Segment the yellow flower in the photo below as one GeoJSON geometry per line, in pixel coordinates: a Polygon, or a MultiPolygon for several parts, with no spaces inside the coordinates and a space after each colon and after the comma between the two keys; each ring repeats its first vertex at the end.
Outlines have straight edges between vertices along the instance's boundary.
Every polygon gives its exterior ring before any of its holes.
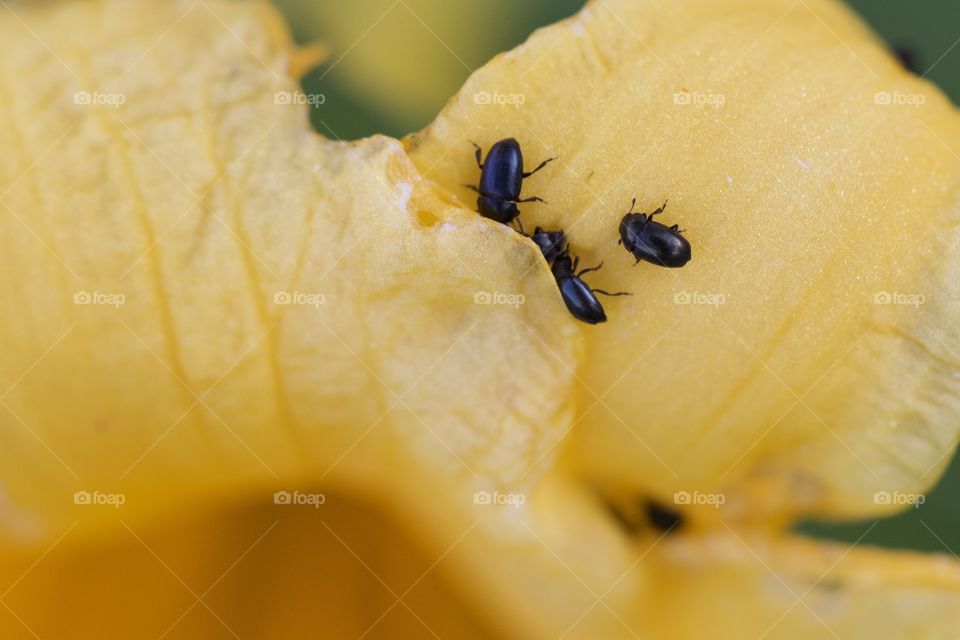
{"type": "Polygon", "coordinates": [[[829,0],[599,0],[478,70],[428,129],[401,142],[380,136],[352,143],[330,142],[311,131],[296,80],[320,52],[295,49],[274,9],[260,1],[73,1],[7,5],[0,16],[4,79],[0,93],[2,298],[0,578],[2,637],[480,638],[946,638],[960,629],[960,566],[954,559],[809,541],[786,532],[801,516],[875,517],[917,502],[942,472],[957,436],[957,278],[958,116],[938,91],[904,72],[850,13],[829,0]],[[610,322],[590,328],[569,316],[544,258],[530,240],[472,211],[478,174],[469,140],[488,146],[507,135],[519,139],[529,162],[559,157],[523,186],[549,203],[522,205],[524,225],[564,229],[583,264],[606,266],[584,278],[595,287],[635,294],[603,300],[610,322]],[[679,271],[638,264],[617,244],[617,225],[634,197],[645,212],[670,199],[662,220],[686,228],[694,259],[679,271]],[[681,528],[658,532],[638,508],[650,499],[681,513],[681,528]]]}

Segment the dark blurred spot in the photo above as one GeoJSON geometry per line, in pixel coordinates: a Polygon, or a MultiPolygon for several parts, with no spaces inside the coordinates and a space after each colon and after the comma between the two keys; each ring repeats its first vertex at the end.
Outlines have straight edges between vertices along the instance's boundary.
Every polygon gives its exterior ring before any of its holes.
{"type": "Polygon", "coordinates": [[[919,73],[919,61],[913,48],[905,45],[894,46],[894,52],[904,68],[914,73],[919,73]]]}
{"type": "Polygon", "coordinates": [[[661,532],[668,532],[676,530],[683,525],[684,520],[681,513],[652,500],[637,500],[625,505],[609,501],[605,501],[610,513],[622,529],[631,535],[636,535],[646,528],[651,527],[661,532]]]}
{"type": "Polygon", "coordinates": [[[648,501],[645,506],[645,511],[647,519],[654,527],[661,531],[666,532],[676,529],[682,526],[683,522],[683,516],[678,512],[653,501],[648,501]]]}

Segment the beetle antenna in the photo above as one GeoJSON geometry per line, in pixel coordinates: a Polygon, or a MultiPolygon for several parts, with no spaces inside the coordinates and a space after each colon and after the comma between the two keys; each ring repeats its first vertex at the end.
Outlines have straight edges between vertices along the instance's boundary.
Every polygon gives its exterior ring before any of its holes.
{"type": "Polygon", "coordinates": [[[601,260],[600,264],[595,267],[585,269],[580,272],[576,274],[578,278],[587,273],[599,270],[603,265],[604,264],[601,260]]]}
{"type": "Polygon", "coordinates": [[[658,215],[662,213],[665,209],[667,205],[668,201],[667,199],[662,206],[649,215],[651,219],[656,215],[658,215]]]}
{"type": "Polygon", "coordinates": [[[593,292],[612,297],[621,296],[629,296],[634,294],[628,292],[613,292],[613,293],[598,289],[592,289],[593,292]]]}

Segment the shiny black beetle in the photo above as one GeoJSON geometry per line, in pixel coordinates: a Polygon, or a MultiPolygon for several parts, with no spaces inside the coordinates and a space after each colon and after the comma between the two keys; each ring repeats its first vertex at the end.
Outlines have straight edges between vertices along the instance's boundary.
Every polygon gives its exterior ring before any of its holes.
{"type": "Polygon", "coordinates": [[[484,162],[481,147],[475,143],[471,143],[476,149],[476,162],[481,171],[479,186],[464,185],[480,193],[477,200],[478,210],[483,216],[505,224],[509,223],[518,217],[520,213],[516,203],[533,202],[545,202],[538,197],[520,198],[523,180],[540,170],[556,158],[548,158],[530,172],[523,172],[523,158],[519,143],[513,138],[507,138],[496,143],[490,148],[484,162]]]}
{"type": "Polygon", "coordinates": [[[595,293],[610,296],[632,295],[627,292],[610,293],[599,289],[591,289],[581,278],[583,274],[599,270],[603,264],[577,272],[579,258],[571,258],[564,231],[546,231],[538,227],[531,238],[538,246],[549,264],[566,306],[573,316],[582,321],[591,324],[606,322],[606,315],[595,293]]]}
{"type": "Polygon", "coordinates": [[[634,197],[630,210],[621,220],[619,228],[621,238],[618,242],[634,255],[637,263],[643,260],[665,267],[676,268],[684,266],[691,258],[691,248],[689,242],[684,238],[678,225],[667,226],[653,220],[654,216],[659,215],[666,207],[666,202],[659,208],[650,214],[632,212],[637,201],[634,197]]]}

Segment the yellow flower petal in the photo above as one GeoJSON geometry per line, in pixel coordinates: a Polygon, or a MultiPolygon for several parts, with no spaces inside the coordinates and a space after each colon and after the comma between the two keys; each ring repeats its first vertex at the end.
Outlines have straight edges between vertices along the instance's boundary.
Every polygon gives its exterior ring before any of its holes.
{"type": "Polygon", "coordinates": [[[588,277],[593,286],[636,294],[606,301],[610,324],[584,331],[588,343],[574,453],[589,477],[616,492],[650,491],[669,501],[676,491],[724,492],[728,517],[766,519],[808,514],[859,516],[890,511],[872,500],[877,491],[923,491],[936,481],[958,436],[960,335],[952,318],[958,294],[957,225],[960,118],[936,88],[907,73],[847,10],[834,1],[605,1],[594,2],[570,20],[537,32],[524,46],[500,56],[475,74],[430,127],[407,141],[417,167],[472,207],[476,195],[458,185],[477,180],[467,138],[487,146],[505,136],[517,137],[530,164],[552,155],[560,158],[524,183],[524,196],[538,195],[551,204],[523,207],[526,227],[564,228],[585,264],[605,263],[604,270],[588,277]],[[682,226],[693,247],[693,261],[678,271],[638,264],[618,245],[618,224],[635,196],[642,212],[670,201],[661,221],[682,226]]]}
{"type": "Polygon", "coordinates": [[[763,534],[728,530],[721,533],[672,538],[653,548],[645,560],[654,587],[640,615],[642,628],[654,629],[653,637],[774,638],[940,638],[960,624],[960,571],[955,563],[936,563],[920,555],[790,539],[774,540],[763,534]]]}
{"type": "MultiPolygon", "coordinates": [[[[370,503],[415,536],[426,552],[408,567],[391,554],[377,568],[408,585],[436,567],[466,607],[430,620],[454,634],[579,638],[703,637],[722,625],[746,633],[784,618],[772,637],[822,636],[824,627],[790,602],[836,563],[830,591],[814,587],[808,604],[845,633],[869,626],[932,637],[958,626],[956,563],[836,550],[776,537],[777,526],[798,512],[879,513],[873,490],[915,491],[931,484],[956,433],[950,310],[953,267],[948,252],[956,203],[955,112],[928,87],[922,107],[877,103],[875,91],[889,91],[892,103],[921,92],[845,13],[828,3],[594,3],[575,20],[548,29],[478,73],[432,128],[406,146],[382,136],[351,144],[328,142],[311,133],[292,78],[303,64],[268,4],[138,1],[20,5],[0,16],[6,83],[0,91],[3,203],[0,236],[6,261],[0,296],[8,312],[0,326],[3,454],[1,528],[10,635],[41,625],[52,636],[75,632],[151,637],[181,623],[186,636],[230,635],[216,617],[194,618],[189,607],[231,567],[244,572],[234,594],[261,588],[263,609],[231,597],[228,623],[255,637],[299,636],[319,628],[298,614],[282,615],[285,590],[306,602],[335,597],[332,636],[375,626],[383,607],[362,608],[374,582],[354,565],[400,536],[342,505],[283,504],[315,484],[370,503]],[[610,265],[589,281],[634,289],[634,298],[609,301],[610,324],[584,329],[569,317],[539,251],[516,233],[459,205],[470,197],[459,184],[477,179],[467,137],[484,142],[515,134],[532,158],[557,152],[561,159],[527,184],[554,205],[524,208],[525,222],[565,226],[579,255],[610,265]],[[636,267],[615,243],[615,225],[634,192],[646,209],[671,196],[667,215],[689,229],[695,261],[678,272],[636,267]],[[686,534],[626,536],[596,497],[595,486],[610,495],[720,489],[729,500],[720,511],[702,504],[686,534]],[[325,558],[333,542],[351,548],[328,556],[357,570],[356,599],[302,574],[300,557],[325,558]],[[123,615],[75,606],[60,628],[41,619],[48,593],[55,602],[125,596],[123,615]],[[699,595],[729,595],[729,605],[677,622],[699,595]],[[676,294],[724,295],[721,309],[674,303],[676,294]],[[249,513],[199,516],[197,509],[252,499],[249,513]],[[878,304],[882,293],[926,296],[922,305],[878,304]]],[[[420,620],[388,618],[383,637],[423,637],[420,620]]],[[[446,598],[431,587],[425,598],[441,608],[446,598]]]]}
{"type": "Polygon", "coordinates": [[[2,382],[9,387],[0,421],[9,441],[5,494],[18,513],[7,529],[55,533],[77,516],[73,491],[124,492],[127,514],[152,512],[189,494],[196,501],[250,484],[271,487],[308,478],[387,491],[410,464],[438,466],[464,487],[516,482],[547,461],[571,417],[573,369],[579,358],[580,334],[554,295],[555,282],[523,238],[450,203],[449,195],[418,175],[397,141],[378,136],[355,144],[327,142],[311,132],[287,69],[294,52],[268,4],[213,2],[195,5],[144,1],[124,16],[130,36],[58,40],[53,36],[68,23],[98,27],[98,10],[83,2],[20,9],[0,22],[12,66],[35,67],[37,88],[8,93],[3,148],[23,150],[7,156],[3,251],[12,268],[4,271],[4,308],[19,310],[0,327],[6,349],[2,382]],[[131,69],[121,64],[136,53],[144,58],[131,69]]]}
{"type": "MultiPolygon", "coordinates": [[[[248,504],[146,529],[118,527],[107,536],[77,547],[85,535],[83,523],[35,563],[35,555],[2,564],[4,576],[22,577],[4,599],[13,612],[0,613],[0,630],[5,638],[31,638],[27,625],[40,637],[66,637],[86,628],[111,637],[154,638],[166,632],[172,637],[241,638],[302,637],[322,629],[327,638],[423,638],[435,633],[442,638],[623,638],[644,637],[667,638],[949,638],[960,622],[960,571],[956,562],[938,562],[916,554],[821,544],[797,539],[772,540],[765,532],[734,529],[659,538],[654,532],[643,534],[632,552],[635,561],[615,570],[605,562],[586,571],[591,555],[618,547],[601,536],[584,541],[586,553],[569,553],[556,538],[555,520],[516,548],[502,544],[510,533],[497,533],[498,547],[475,526],[465,536],[437,537],[435,547],[426,552],[380,516],[331,494],[320,517],[314,509],[248,504]],[[466,562],[463,556],[485,548],[485,554],[466,562]],[[53,602],[59,615],[48,615],[53,602]]],[[[574,528],[592,519],[569,521],[574,528]]]]}

